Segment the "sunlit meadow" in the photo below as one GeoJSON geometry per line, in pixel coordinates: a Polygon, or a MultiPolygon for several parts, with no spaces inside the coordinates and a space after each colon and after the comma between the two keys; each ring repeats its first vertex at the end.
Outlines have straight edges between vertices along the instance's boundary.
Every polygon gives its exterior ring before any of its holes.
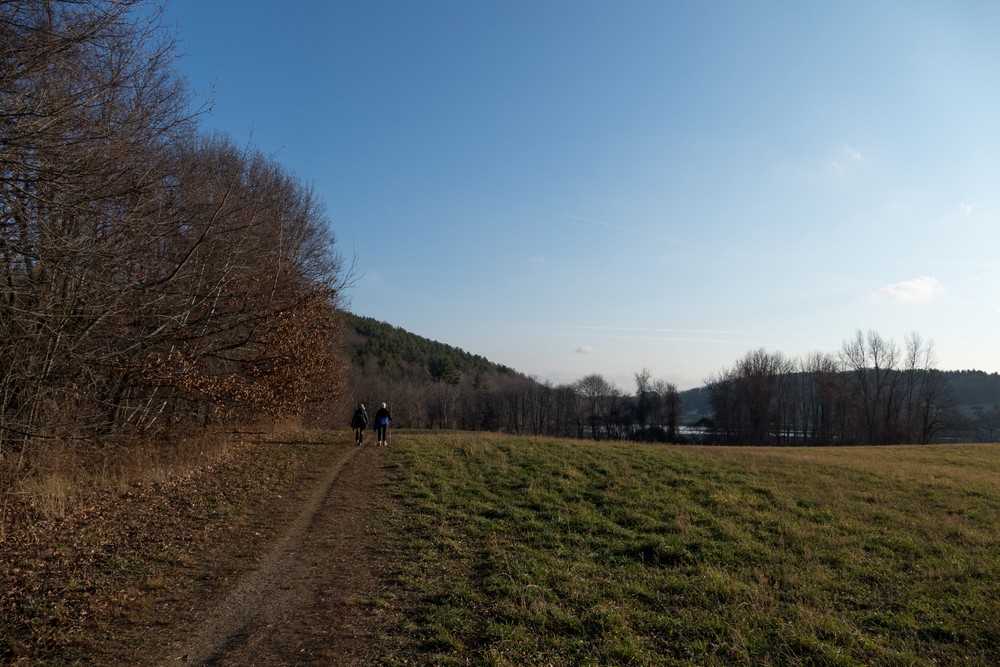
{"type": "Polygon", "coordinates": [[[1000,448],[993,445],[798,449],[652,446],[425,432],[398,434],[393,458],[397,551],[396,575],[412,610],[388,642],[398,663],[511,665],[726,665],[997,664],[1000,659],[1000,530],[1000,448]]]}

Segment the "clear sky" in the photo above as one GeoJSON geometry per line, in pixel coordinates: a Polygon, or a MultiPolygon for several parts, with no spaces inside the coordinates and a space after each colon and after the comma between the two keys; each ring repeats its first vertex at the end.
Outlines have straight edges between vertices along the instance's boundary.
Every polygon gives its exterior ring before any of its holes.
{"type": "Polygon", "coordinates": [[[855,331],[872,329],[900,344],[911,331],[933,341],[939,369],[1000,370],[1000,3],[992,0],[781,2],[634,0],[167,0],[166,19],[177,28],[183,58],[177,63],[200,100],[212,95],[212,110],[201,125],[256,145],[312,186],[325,202],[342,253],[357,256],[362,275],[350,293],[350,309],[559,384],[597,372],[632,392],[634,373],[646,366],[654,376],[690,389],[759,346],[797,358],[815,351],[836,353],[855,331]]]}

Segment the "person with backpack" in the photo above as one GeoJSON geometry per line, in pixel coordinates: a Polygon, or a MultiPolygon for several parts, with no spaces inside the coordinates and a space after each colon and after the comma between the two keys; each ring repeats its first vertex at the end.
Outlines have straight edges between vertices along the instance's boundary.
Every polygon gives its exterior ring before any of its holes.
{"type": "Polygon", "coordinates": [[[355,432],[355,437],[356,445],[361,445],[363,440],[363,435],[368,423],[368,417],[364,405],[360,402],[352,418],[351,425],[355,432]]]}
{"type": "Polygon", "coordinates": [[[376,411],[374,421],[373,427],[377,435],[377,446],[384,446],[388,445],[387,438],[388,429],[391,419],[386,403],[382,403],[381,407],[376,411]]]}

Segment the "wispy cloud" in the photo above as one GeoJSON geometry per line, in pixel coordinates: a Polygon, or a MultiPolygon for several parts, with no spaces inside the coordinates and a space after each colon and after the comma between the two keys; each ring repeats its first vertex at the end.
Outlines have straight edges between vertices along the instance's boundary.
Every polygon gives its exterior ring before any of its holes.
{"type": "Polygon", "coordinates": [[[975,208],[975,204],[968,202],[964,201],[960,203],[959,207],[962,212],[966,216],[971,216],[975,208]]]}
{"type": "Polygon", "coordinates": [[[844,145],[837,148],[829,163],[832,168],[839,173],[846,173],[851,167],[862,164],[865,160],[864,155],[856,149],[848,145],[844,145]]]}
{"type": "Polygon", "coordinates": [[[528,263],[534,265],[541,265],[546,263],[545,257],[536,255],[537,256],[532,256],[528,258],[528,263]]]}
{"type": "Polygon", "coordinates": [[[883,302],[887,301],[899,303],[925,303],[944,291],[943,285],[934,277],[925,276],[914,279],[893,284],[876,291],[870,295],[871,300],[877,302],[883,302]]]}
{"type": "Polygon", "coordinates": [[[575,352],[579,354],[591,354],[595,352],[595,350],[592,346],[588,345],[584,345],[576,349],[575,352]]]}

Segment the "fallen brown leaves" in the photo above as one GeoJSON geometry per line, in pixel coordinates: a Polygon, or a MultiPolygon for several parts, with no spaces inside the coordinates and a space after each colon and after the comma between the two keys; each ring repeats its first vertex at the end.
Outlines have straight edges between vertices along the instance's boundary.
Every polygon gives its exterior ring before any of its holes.
{"type": "Polygon", "coordinates": [[[195,608],[215,593],[280,528],[283,514],[292,511],[296,489],[302,486],[330,444],[286,445],[246,442],[235,446],[220,460],[165,483],[140,484],[120,493],[94,493],[61,517],[48,516],[28,499],[9,500],[6,522],[0,534],[0,664],[41,664],[62,663],[137,664],[145,661],[143,651],[159,643],[156,634],[169,635],[175,618],[195,608]]]}

